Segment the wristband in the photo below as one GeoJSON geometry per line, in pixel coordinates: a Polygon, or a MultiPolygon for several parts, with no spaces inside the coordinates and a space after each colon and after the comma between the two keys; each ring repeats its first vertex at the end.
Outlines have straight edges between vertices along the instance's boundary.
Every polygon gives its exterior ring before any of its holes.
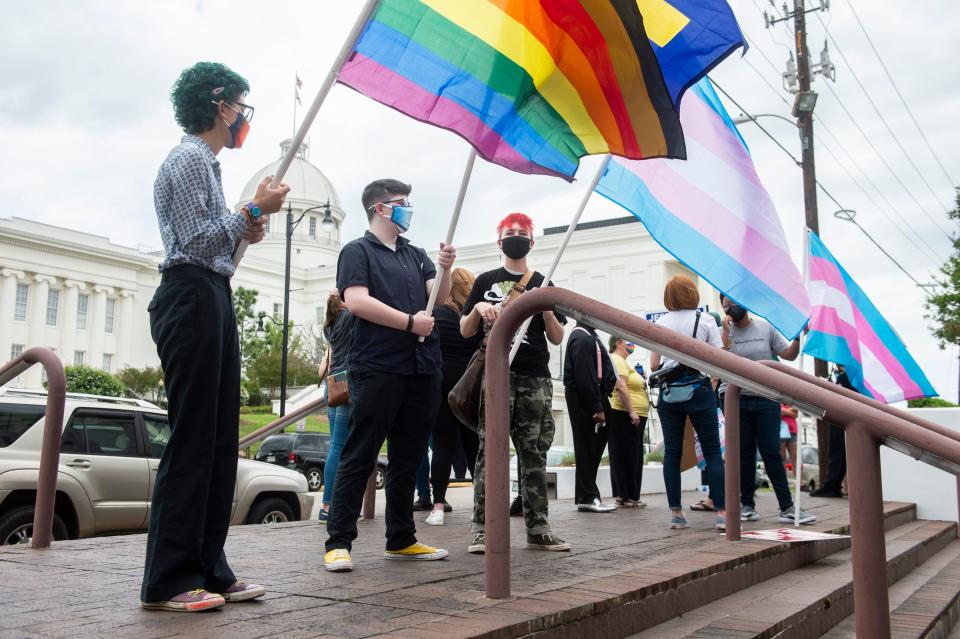
{"type": "Polygon", "coordinates": [[[414,324],[414,317],[412,314],[408,314],[408,319],[406,328],[406,332],[408,333],[412,333],[412,331],[414,324]]]}

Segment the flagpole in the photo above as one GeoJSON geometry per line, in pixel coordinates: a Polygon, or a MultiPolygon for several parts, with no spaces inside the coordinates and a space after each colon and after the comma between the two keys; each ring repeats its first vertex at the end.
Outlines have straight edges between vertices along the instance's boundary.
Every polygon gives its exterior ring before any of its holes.
{"type": "MultiPolygon", "coordinates": [[[[555,255],[552,263],[544,277],[543,286],[547,286],[553,277],[562,255],[591,197],[610,162],[611,157],[608,153],[598,168],[598,169],[583,197],[579,206],[555,255]]],[[[509,362],[512,363],[519,349],[523,337],[526,333],[532,320],[532,315],[523,323],[515,337],[509,356],[509,362]]]]}
{"type": "MultiPolygon", "coordinates": [[[[343,65],[352,52],[355,44],[378,4],[380,0],[367,0],[334,62],[304,118],[296,132],[291,143],[274,176],[270,187],[275,188],[280,184],[304,140],[309,129],[336,80],[337,76],[343,65]]],[[[249,244],[246,240],[241,239],[233,255],[233,260],[235,267],[239,264],[249,244]]]]}
{"type": "MultiPolygon", "coordinates": [[[[798,529],[800,524],[800,500],[802,481],[802,456],[803,438],[798,436],[797,458],[794,462],[796,473],[794,525],[798,529]]],[[[804,290],[808,290],[809,270],[809,254],[810,250],[809,235],[810,231],[804,224],[803,231],[802,278],[804,290]]],[[[805,340],[805,334],[802,329],[798,336],[800,349],[799,362],[801,372],[803,372],[804,366],[803,344],[805,340]]],[[[798,424],[803,425],[803,413],[798,411],[798,424]]],[[[798,428],[798,434],[802,429],[798,428]]]]}
{"type": "MultiPolygon", "coordinates": [[[[476,148],[472,147],[465,167],[453,213],[448,228],[445,240],[446,245],[452,244],[454,235],[465,198],[465,196],[477,155],[476,148]]],[[[440,267],[433,283],[425,311],[428,315],[432,313],[442,281],[447,272],[446,267],[440,267]]],[[[422,342],[426,339],[422,335],[418,340],[422,342]]]]}

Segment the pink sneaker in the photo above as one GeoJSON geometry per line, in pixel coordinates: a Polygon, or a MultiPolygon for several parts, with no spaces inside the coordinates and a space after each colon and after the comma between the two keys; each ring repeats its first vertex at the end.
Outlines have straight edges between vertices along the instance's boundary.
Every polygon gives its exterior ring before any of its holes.
{"type": "Polygon", "coordinates": [[[164,610],[186,612],[194,612],[213,609],[221,607],[225,604],[225,597],[201,589],[195,589],[178,595],[166,601],[156,602],[141,602],[141,606],[146,609],[164,610]]]}
{"type": "Polygon", "coordinates": [[[265,588],[261,585],[253,584],[242,581],[238,581],[229,588],[226,589],[222,595],[226,602],[236,602],[249,600],[263,596],[265,593],[265,588]]]}

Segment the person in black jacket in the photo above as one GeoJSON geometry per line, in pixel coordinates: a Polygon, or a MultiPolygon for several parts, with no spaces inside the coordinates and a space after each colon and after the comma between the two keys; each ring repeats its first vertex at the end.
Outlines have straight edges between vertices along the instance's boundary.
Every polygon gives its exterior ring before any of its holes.
{"type": "Polygon", "coordinates": [[[608,430],[606,424],[606,415],[610,410],[609,397],[615,386],[617,377],[612,364],[593,328],[578,322],[568,339],[564,369],[564,383],[568,410],[573,434],[576,464],[575,502],[580,512],[610,512],[616,510],[616,506],[602,504],[596,480],[599,465],[608,440],[608,430]]]}
{"type": "MultiPolygon", "coordinates": [[[[834,424],[829,424],[828,447],[828,470],[825,482],[817,489],[809,494],[814,497],[826,497],[839,498],[843,497],[842,486],[846,471],[845,431],[834,424]]],[[[838,365],[834,375],[835,383],[849,390],[856,390],[850,382],[843,365],[838,365]]]]}

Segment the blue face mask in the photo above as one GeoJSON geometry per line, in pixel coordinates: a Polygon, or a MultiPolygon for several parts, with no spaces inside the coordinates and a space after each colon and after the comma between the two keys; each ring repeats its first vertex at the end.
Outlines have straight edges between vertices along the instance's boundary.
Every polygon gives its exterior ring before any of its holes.
{"type": "Polygon", "coordinates": [[[403,232],[407,231],[410,227],[411,220],[413,213],[413,208],[408,206],[393,205],[390,220],[403,232]]]}

